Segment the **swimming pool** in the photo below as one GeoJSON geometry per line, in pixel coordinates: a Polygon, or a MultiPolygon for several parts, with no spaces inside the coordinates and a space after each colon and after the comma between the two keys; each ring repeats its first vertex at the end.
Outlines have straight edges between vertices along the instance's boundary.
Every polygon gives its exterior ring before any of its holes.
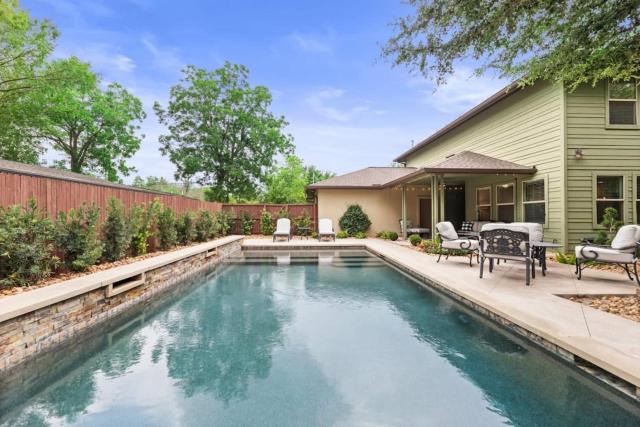
{"type": "Polygon", "coordinates": [[[447,298],[423,288],[376,257],[362,251],[280,252],[247,251],[230,258],[227,263],[197,280],[109,324],[107,333],[97,333],[68,347],[38,358],[8,378],[0,379],[0,425],[268,425],[278,426],[375,425],[539,425],[543,426],[598,425],[617,426],[640,425],[640,411],[636,405],[612,393],[549,355],[506,333],[447,298]]]}

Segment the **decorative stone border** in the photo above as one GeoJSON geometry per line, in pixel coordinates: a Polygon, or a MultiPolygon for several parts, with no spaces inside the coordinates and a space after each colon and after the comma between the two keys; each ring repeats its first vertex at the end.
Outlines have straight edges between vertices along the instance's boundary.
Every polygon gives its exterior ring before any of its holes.
{"type": "Polygon", "coordinates": [[[220,262],[220,260],[241,249],[242,236],[229,236],[224,238],[175,251],[130,264],[99,272],[20,294],[0,299],[0,373],[21,364],[35,355],[58,346],[76,335],[109,319],[132,307],[152,298],[156,295],[191,277],[203,269],[220,262]]]}

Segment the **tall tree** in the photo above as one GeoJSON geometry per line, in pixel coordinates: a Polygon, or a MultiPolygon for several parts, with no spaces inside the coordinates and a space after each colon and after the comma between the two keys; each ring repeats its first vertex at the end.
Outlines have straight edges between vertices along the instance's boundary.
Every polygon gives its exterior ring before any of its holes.
{"type": "Polygon", "coordinates": [[[482,61],[476,72],[480,73],[490,69],[498,70],[502,75],[521,78],[524,84],[540,79],[565,82],[573,89],[583,83],[593,84],[604,79],[624,80],[640,77],[640,3],[636,0],[579,0],[518,1],[508,0],[483,1],[434,0],[407,0],[415,10],[414,14],[395,20],[395,34],[383,48],[383,55],[397,65],[405,65],[442,84],[454,70],[454,64],[461,59],[470,58],[482,61]]]}
{"type": "Polygon", "coordinates": [[[117,83],[112,83],[102,90],[100,78],[90,70],[89,65],[73,58],[55,61],[47,66],[50,73],[65,76],[55,84],[44,86],[33,93],[32,100],[41,110],[33,125],[33,135],[37,140],[50,143],[53,148],[63,154],[65,166],[75,172],[96,173],[111,181],[117,181],[121,175],[127,175],[134,169],[125,162],[136,153],[140,147],[142,135],[138,135],[139,127],[138,123],[146,117],[141,101],[117,83]]]}
{"type": "Polygon", "coordinates": [[[268,89],[263,86],[252,87],[248,81],[248,70],[245,66],[227,63],[222,68],[211,71],[189,66],[183,70],[184,76],[180,83],[171,89],[169,105],[166,109],[156,102],[154,109],[161,123],[167,126],[168,133],[160,137],[163,153],[168,155],[177,168],[176,179],[180,180],[193,177],[200,184],[210,186],[209,197],[217,201],[226,201],[232,198],[254,198],[267,170],[273,165],[275,155],[291,153],[293,147],[292,138],[283,132],[287,123],[284,117],[276,117],[270,110],[272,98],[268,89]]]}
{"type": "Polygon", "coordinates": [[[0,158],[28,163],[37,163],[43,150],[36,140],[30,139],[23,128],[34,114],[33,105],[28,100],[30,92],[42,85],[50,84],[56,81],[56,76],[48,75],[45,71],[45,60],[53,49],[58,32],[50,22],[31,19],[25,11],[20,8],[17,0],[2,0],[0,4],[0,158]]]}
{"type": "Polygon", "coordinates": [[[265,179],[265,191],[263,197],[263,201],[267,203],[301,203],[306,201],[305,187],[311,184],[334,176],[334,173],[321,171],[314,166],[304,166],[302,159],[296,156],[292,155],[287,157],[284,165],[273,168],[265,179]]]}

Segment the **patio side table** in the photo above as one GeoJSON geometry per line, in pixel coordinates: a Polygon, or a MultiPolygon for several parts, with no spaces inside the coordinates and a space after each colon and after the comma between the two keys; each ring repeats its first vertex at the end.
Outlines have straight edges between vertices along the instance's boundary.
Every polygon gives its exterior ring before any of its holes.
{"type": "Polygon", "coordinates": [[[557,249],[562,247],[562,245],[558,243],[551,242],[547,242],[541,241],[543,242],[536,242],[532,248],[534,252],[533,255],[534,260],[537,258],[541,267],[543,276],[546,276],[546,251],[549,247],[549,249],[557,249]]]}
{"type": "Polygon", "coordinates": [[[297,230],[300,237],[304,237],[307,241],[308,239],[310,234],[311,228],[309,227],[298,227],[297,230]]]}

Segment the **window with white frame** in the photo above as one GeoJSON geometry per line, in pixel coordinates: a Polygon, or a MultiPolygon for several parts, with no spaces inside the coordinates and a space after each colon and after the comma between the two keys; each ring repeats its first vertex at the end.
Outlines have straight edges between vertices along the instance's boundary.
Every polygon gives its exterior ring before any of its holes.
{"type": "Polygon", "coordinates": [[[544,224],[546,221],[546,208],[545,185],[545,181],[542,179],[523,183],[523,218],[525,222],[531,222],[544,224]]]}
{"type": "Polygon", "coordinates": [[[496,188],[496,195],[497,217],[498,221],[505,222],[513,222],[515,218],[515,207],[514,184],[512,183],[497,185],[496,188]]]}
{"type": "Polygon", "coordinates": [[[600,175],[596,177],[596,222],[599,223],[602,221],[605,209],[610,207],[616,209],[618,219],[623,219],[624,209],[623,176],[604,176],[600,175]]]}
{"type": "Polygon", "coordinates": [[[634,80],[633,82],[610,82],[608,85],[608,123],[611,125],[637,125],[637,84],[634,80]]]}
{"type": "Polygon", "coordinates": [[[491,187],[482,187],[476,189],[476,199],[477,221],[491,221],[491,187]]]}

